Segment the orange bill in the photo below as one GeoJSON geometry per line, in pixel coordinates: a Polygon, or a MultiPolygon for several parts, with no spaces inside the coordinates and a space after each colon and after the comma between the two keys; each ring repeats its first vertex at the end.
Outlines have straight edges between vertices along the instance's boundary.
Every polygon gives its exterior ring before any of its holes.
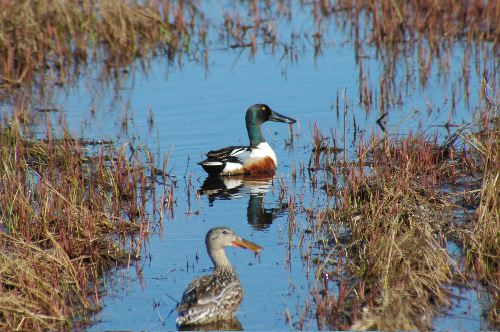
{"type": "Polygon", "coordinates": [[[233,246],[237,247],[242,248],[248,249],[253,251],[256,253],[260,253],[260,252],[263,248],[256,244],[241,238],[237,239],[232,242],[233,246]]]}

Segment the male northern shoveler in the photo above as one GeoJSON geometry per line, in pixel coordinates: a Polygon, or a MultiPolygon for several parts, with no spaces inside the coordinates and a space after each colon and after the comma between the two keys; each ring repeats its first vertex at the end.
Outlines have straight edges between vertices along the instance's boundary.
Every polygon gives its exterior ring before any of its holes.
{"type": "Polygon", "coordinates": [[[210,229],[206,236],[206,244],[208,253],[214,265],[214,273],[199,277],[193,280],[184,292],[182,298],[181,303],[177,306],[178,316],[176,322],[179,326],[204,324],[232,319],[242,300],[243,296],[243,291],[236,273],[227,258],[223,247],[232,246],[249,249],[257,253],[263,248],[236,235],[232,230],[226,227],[217,227],[210,229]]]}
{"type": "Polygon", "coordinates": [[[199,163],[203,167],[205,171],[212,175],[252,174],[257,173],[274,172],[276,168],[277,162],[276,155],[270,146],[265,140],[262,134],[261,128],[261,124],[267,121],[283,122],[293,124],[296,120],[272,111],[266,104],[255,104],[248,109],[245,117],[247,130],[250,142],[250,146],[232,146],[208,152],[207,159],[199,163]]]}

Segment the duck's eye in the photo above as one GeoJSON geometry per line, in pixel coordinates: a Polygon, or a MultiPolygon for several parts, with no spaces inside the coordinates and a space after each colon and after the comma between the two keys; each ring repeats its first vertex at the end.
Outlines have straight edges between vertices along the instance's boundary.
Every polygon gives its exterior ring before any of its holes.
{"type": "Polygon", "coordinates": [[[227,230],[223,230],[223,234],[227,235],[228,233],[228,231],[227,230]]]}
{"type": "Polygon", "coordinates": [[[263,106],[262,105],[261,110],[264,110],[262,111],[266,110],[265,106],[263,106]]]}

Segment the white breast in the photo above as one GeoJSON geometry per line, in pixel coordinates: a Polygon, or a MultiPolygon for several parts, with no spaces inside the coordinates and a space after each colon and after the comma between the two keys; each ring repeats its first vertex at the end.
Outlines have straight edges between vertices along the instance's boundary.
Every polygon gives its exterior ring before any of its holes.
{"type": "Polygon", "coordinates": [[[249,157],[252,158],[257,158],[268,157],[272,158],[276,165],[277,163],[277,159],[275,154],[273,150],[267,142],[264,142],[259,144],[256,148],[253,148],[251,153],[249,157]]]}

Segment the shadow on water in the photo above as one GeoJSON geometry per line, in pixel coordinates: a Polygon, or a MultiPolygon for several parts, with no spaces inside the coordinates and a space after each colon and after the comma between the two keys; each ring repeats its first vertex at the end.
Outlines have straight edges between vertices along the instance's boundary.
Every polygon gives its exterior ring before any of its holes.
{"type": "Polygon", "coordinates": [[[177,329],[180,331],[242,331],[243,327],[240,321],[236,318],[232,319],[233,320],[224,321],[213,323],[198,325],[192,325],[182,326],[177,329]]]}
{"type": "Polygon", "coordinates": [[[284,213],[286,206],[279,206],[271,208],[266,208],[264,202],[265,194],[271,190],[275,176],[265,175],[243,175],[241,176],[222,177],[216,176],[209,176],[206,178],[198,192],[201,195],[206,195],[208,199],[210,206],[213,206],[216,200],[229,200],[248,196],[249,199],[247,209],[247,222],[255,229],[265,229],[269,227],[276,218],[284,213]]]}

